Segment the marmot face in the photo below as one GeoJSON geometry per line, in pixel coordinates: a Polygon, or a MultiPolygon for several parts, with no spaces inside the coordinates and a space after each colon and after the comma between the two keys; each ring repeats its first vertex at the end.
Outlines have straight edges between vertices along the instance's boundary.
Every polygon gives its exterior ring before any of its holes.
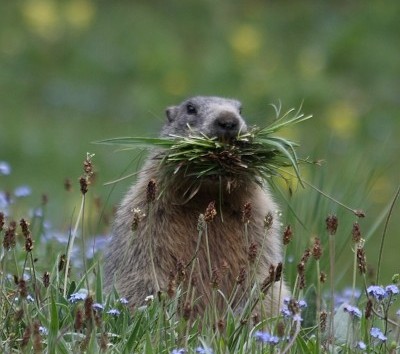
{"type": "Polygon", "coordinates": [[[168,107],[166,111],[168,120],[162,131],[162,136],[167,136],[171,134],[186,136],[190,134],[195,135],[200,134],[204,134],[210,138],[215,137],[221,140],[233,140],[239,133],[243,133],[247,131],[247,126],[241,115],[241,103],[237,100],[214,97],[209,97],[197,96],[189,99],[177,106],[168,107]]]}

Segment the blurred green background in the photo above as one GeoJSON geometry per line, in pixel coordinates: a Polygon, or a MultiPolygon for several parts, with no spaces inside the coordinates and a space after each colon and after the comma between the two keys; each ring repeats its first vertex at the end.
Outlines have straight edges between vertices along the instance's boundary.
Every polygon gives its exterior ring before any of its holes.
{"type": "MultiPolygon", "coordinates": [[[[303,105],[303,112],[314,115],[313,119],[286,132],[286,136],[301,143],[300,155],[325,160],[323,167],[310,166],[304,169],[305,178],[343,202],[366,211],[367,217],[360,222],[367,241],[368,262],[374,267],[383,226],[380,221],[399,184],[400,120],[400,1],[340,1],[336,2],[320,1],[160,1],[21,0],[0,2],[0,160],[12,164],[11,176],[0,176],[0,190],[10,191],[22,184],[32,187],[31,205],[45,192],[49,198],[49,219],[59,227],[70,222],[73,207],[79,200],[78,180],[87,151],[96,154],[94,161],[98,175],[93,193],[106,200],[109,210],[119,200],[131,181],[119,182],[114,189],[103,184],[137,167],[131,153],[115,152],[110,147],[90,144],[99,139],[123,136],[156,135],[164,120],[164,108],[194,94],[217,95],[239,98],[243,103],[245,116],[251,124],[265,125],[275,117],[270,103],[282,102],[283,110],[303,105]],[[67,196],[63,186],[66,177],[73,181],[75,197],[67,196]]],[[[293,223],[303,245],[316,234],[323,232],[325,216],[334,211],[339,217],[338,243],[347,245],[354,216],[307,188],[294,194],[293,207],[307,227],[303,228],[289,214],[283,202],[284,221],[293,223]]],[[[389,228],[384,260],[384,282],[389,282],[391,274],[400,271],[399,209],[396,205],[389,228]]],[[[346,260],[352,260],[350,247],[339,256],[346,260]]]]}

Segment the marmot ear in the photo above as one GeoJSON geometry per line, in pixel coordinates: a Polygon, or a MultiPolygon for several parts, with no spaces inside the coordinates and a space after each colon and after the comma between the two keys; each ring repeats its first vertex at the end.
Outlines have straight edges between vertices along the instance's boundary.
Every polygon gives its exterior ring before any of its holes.
{"type": "Polygon", "coordinates": [[[175,106],[171,106],[166,109],[166,115],[169,122],[173,122],[175,120],[177,113],[177,107],[175,106]]]}

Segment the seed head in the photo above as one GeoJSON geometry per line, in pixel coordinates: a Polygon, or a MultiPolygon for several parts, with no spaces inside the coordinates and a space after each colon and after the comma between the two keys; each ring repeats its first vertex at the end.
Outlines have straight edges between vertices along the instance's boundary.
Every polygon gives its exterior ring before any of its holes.
{"type": "Polygon", "coordinates": [[[246,269],[245,267],[241,267],[239,273],[239,274],[236,279],[236,283],[239,285],[242,285],[245,281],[247,273],[246,274],[246,269]]]}
{"type": "Polygon", "coordinates": [[[28,323],[24,331],[23,336],[21,343],[21,347],[26,347],[30,339],[31,335],[31,327],[29,323],[28,323]]]}
{"type": "Polygon", "coordinates": [[[50,284],[50,273],[46,271],[43,276],[43,284],[45,288],[48,288],[50,284]]]}
{"type": "Polygon", "coordinates": [[[368,298],[367,305],[366,303],[365,315],[366,319],[370,319],[372,317],[373,311],[373,303],[371,298],[368,298]]]}
{"type": "Polygon", "coordinates": [[[315,260],[319,260],[321,258],[322,254],[322,247],[320,241],[320,239],[316,237],[314,243],[312,253],[315,260]]]}
{"type": "Polygon", "coordinates": [[[86,298],[84,301],[84,307],[85,319],[88,326],[91,324],[93,316],[93,302],[94,304],[93,297],[90,295],[86,297],[86,298]]]}
{"type": "Polygon", "coordinates": [[[16,243],[16,223],[15,221],[11,221],[8,228],[5,231],[3,242],[3,246],[5,250],[9,250],[14,247],[15,247],[16,243]]]}
{"type": "Polygon", "coordinates": [[[3,212],[0,212],[0,233],[3,229],[3,227],[5,223],[5,216],[3,212]]]}
{"type": "Polygon", "coordinates": [[[154,179],[150,179],[147,186],[147,193],[146,195],[147,199],[147,203],[150,204],[155,201],[156,197],[156,188],[157,190],[156,180],[154,179]]]}
{"type": "Polygon", "coordinates": [[[258,252],[258,247],[257,243],[253,241],[250,245],[248,251],[248,259],[251,264],[252,264],[256,261],[258,252]]]}
{"type": "Polygon", "coordinates": [[[204,219],[206,223],[210,223],[214,219],[217,214],[217,212],[215,206],[215,201],[211,201],[208,205],[205,212],[204,217],[204,219]]]}
{"type": "Polygon", "coordinates": [[[225,321],[223,319],[219,319],[221,320],[218,320],[217,325],[218,330],[220,333],[224,332],[226,325],[225,321]]]}
{"type": "Polygon", "coordinates": [[[41,353],[42,351],[42,345],[40,331],[40,324],[36,319],[33,323],[33,348],[35,353],[41,353]]]}
{"type": "Polygon", "coordinates": [[[293,235],[293,233],[290,225],[287,225],[284,231],[283,236],[283,245],[287,245],[291,242],[293,235]]]}
{"type": "Polygon", "coordinates": [[[365,274],[367,269],[366,257],[364,248],[362,247],[357,247],[357,262],[358,268],[361,274],[365,274]]]}
{"type": "Polygon", "coordinates": [[[141,221],[145,216],[145,214],[138,208],[134,208],[133,211],[133,219],[131,227],[132,231],[136,231],[137,230],[139,225],[141,221]]]}
{"type": "Polygon", "coordinates": [[[334,215],[329,215],[326,219],[326,226],[327,230],[330,235],[335,235],[337,230],[338,224],[338,220],[336,216],[334,215]]]}
{"type": "Polygon", "coordinates": [[[249,223],[252,216],[252,205],[250,202],[246,202],[243,207],[242,214],[242,221],[244,224],[248,224],[249,223]]]}
{"type": "Polygon", "coordinates": [[[26,286],[26,282],[25,280],[21,278],[18,283],[19,291],[20,295],[22,298],[26,298],[28,295],[28,291],[26,286]]]}
{"type": "Polygon", "coordinates": [[[64,269],[66,261],[66,256],[64,253],[62,256],[61,254],[58,264],[58,271],[60,272],[64,269]]]}
{"type": "Polygon", "coordinates": [[[326,273],[321,271],[320,274],[320,281],[321,283],[325,283],[327,279],[327,275],[326,273]]]}
{"type": "Polygon", "coordinates": [[[187,322],[190,319],[192,311],[192,307],[190,303],[188,302],[186,302],[183,307],[183,317],[187,322]]]}
{"type": "Polygon", "coordinates": [[[75,316],[74,325],[75,330],[79,332],[82,329],[83,325],[83,312],[81,308],[77,308],[75,316]]]}
{"type": "Polygon", "coordinates": [[[305,264],[306,264],[311,255],[311,251],[308,247],[307,250],[306,248],[302,256],[301,261],[302,262],[305,264]]]}
{"type": "Polygon", "coordinates": [[[364,218],[365,216],[365,212],[362,210],[355,210],[353,211],[356,216],[360,218],[364,218]]]}
{"type": "Polygon", "coordinates": [[[216,289],[219,288],[220,283],[221,279],[221,273],[218,267],[215,267],[212,269],[211,282],[212,287],[216,289]]]}
{"type": "Polygon", "coordinates": [[[85,195],[88,191],[88,186],[89,184],[87,178],[86,178],[82,176],[79,179],[80,186],[80,190],[83,195],[85,195]]]}
{"type": "Polygon", "coordinates": [[[322,333],[326,331],[327,319],[327,312],[323,311],[320,314],[320,328],[322,333]]]}
{"type": "Polygon", "coordinates": [[[356,222],[353,224],[352,233],[352,239],[354,243],[358,243],[360,242],[362,238],[361,233],[360,226],[358,222],[356,222]]]}
{"type": "Polygon", "coordinates": [[[169,280],[167,288],[167,293],[169,297],[169,298],[173,298],[176,292],[176,276],[175,272],[171,271],[170,270],[169,276],[169,280]]]}
{"type": "Polygon", "coordinates": [[[265,216],[264,221],[264,227],[267,231],[268,230],[272,227],[273,221],[273,216],[271,212],[267,212],[269,213],[265,216]]]}

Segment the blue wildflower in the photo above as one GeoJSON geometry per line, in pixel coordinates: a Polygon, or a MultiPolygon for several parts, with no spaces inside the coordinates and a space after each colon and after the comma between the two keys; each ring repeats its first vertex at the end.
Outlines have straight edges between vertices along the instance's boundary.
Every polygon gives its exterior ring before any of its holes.
{"type": "Polygon", "coordinates": [[[116,317],[120,315],[121,312],[119,310],[115,309],[109,309],[111,310],[107,311],[107,314],[109,314],[113,316],[117,316],[116,317]]]}
{"type": "Polygon", "coordinates": [[[349,313],[350,315],[355,316],[361,319],[362,313],[357,307],[349,305],[345,305],[343,309],[344,309],[344,311],[349,313]]]}
{"type": "Polygon", "coordinates": [[[375,338],[379,339],[380,341],[384,342],[388,339],[387,338],[382,332],[379,328],[373,327],[372,327],[370,331],[370,335],[375,338]]]}
{"type": "Polygon", "coordinates": [[[14,192],[15,197],[19,198],[23,197],[27,197],[27,196],[31,195],[32,191],[30,187],[25,185],[21,186],[20,186],[15,189],[14,192]]]}
{"type": "Polygon", "coordinates": [[[93,303],[92,308],[97,311],[101,311],[104,310],[104,306],[102,304],[98,303],[93,303]]]}
{"type": "Polygon", "coordinates": [[[69,300],[70,303],[75,303],[79,301],[82,301],[86,299],[88,295],[88,291],[85,289],[81,289],[79,292],[71,294],[68,300],[69,300]]]}
{"type": "Polygon", "coordinates": [[[302,322],[303,320],[300,314],[295,314],[293,317],[293,321],[296,322],[302,322]]]}
{"type": "Polygon", "coordinates": [[[359,341],[358,343],[357,341],[356,347],[357,349],[364,350],[368,347],[366,345],[363,341],[359,341]]]}
{"type": "Polygon", "coordinates": [[[178,349],[173,349],[170,354],[184,354],[188,352],[183,348],[180,348],[178,349]]]}
{"type": "Polygon", "coordinates": [[[129,301],[124,297],[123,297],[118,300],[122,305],[127,305],[129,301]]]}
{"type": "Polygon", "coordinates": [[[383,299],[386,295],[386,294],[385,290],[382,287],[378,286],[372,285],[367,288],[367,293],[372,296],[377,300],[379,301],[383,299]]]}
{"type": "Polygon", "coordinates": [[[195,349],[196,354],[197,353],[202,354],[212,354],[214,353],[212,349],[207,347],[202,347],[200,346],[195,349]]]}
{"type": "Polygon", "coordinates": [[[254,334],[256,341],[263,342],[261,343],[275,345],[279,343],[279,337],[269,334],[268,332],[256,331],[254,334]]]}
{"type": "Polygon", "coordinates": [[[307,308],[307,304],[305,300],[300,300],[299,299],[298,304],[301,309],[306,308],[307,308]]]}
{"type": "Polygon", "coordinates": [[[34,299],[29,293],[26,298],[27,301],[32,303],[33,301],[34,303],[34,299]]]}
{"type": "Polygon", "coordinates": [[[42,335],[48,335],[48,329],[46,327],[40,326],[39,327],[39,333],[42,335]]]}
{"type": "Polygon", "coordinates": [[[387,286],[386,286],[385,290],[387,295],[394,295],[399,294],[399,289],[396,285],[392,284],[387,286]]]}
{"type": "Polygon", "coordinates": [[[0,175],[9,175],[11,173],[11,169],[10,165],[6,162],[4,161],[0,161],[0,175]]]}
{"type": "Polygon", "coordinates": [[[9,198],[8,198],[4,192],[0,191],[0,209],[4,210],[5,209],[9,206],[10,202],[9,198]]]}

